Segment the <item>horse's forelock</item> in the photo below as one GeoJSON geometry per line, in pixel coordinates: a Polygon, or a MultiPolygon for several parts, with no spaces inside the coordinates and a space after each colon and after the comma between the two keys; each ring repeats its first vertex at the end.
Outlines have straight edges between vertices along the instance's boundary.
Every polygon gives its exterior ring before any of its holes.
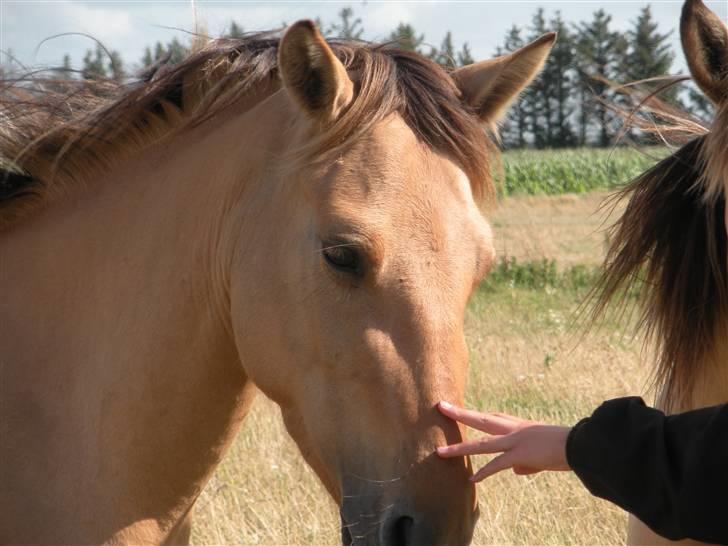
{"type": "MultiPolygon", "coordinates": [[[[278,38],[266,33],[235,40],[223,39],[213,41],[173,67],[161,64],[147,71],[139,81],[122,83],[109,80],[89,81],[38,78],[0,79],[0,115],[12,122],[13,131],[0,133],[0,162],[11,162],[33,180],[37,191],[53,194],[53,185],[68,183],[108,167],[109,163],[132,148],[138,148],[155,139],[203,122],[266,83],[277,81],[277,56],[278,38]]],[[[332,49],[356,78],[359,85],[357,99],[337,123],[325,129],[319,137],[299,150],[300,154],[314,155],[334,149],[365,131],[391,113],[399,113],[420,140],[457,161],[469,176],[475,196],[489,198],[494,194],[488,157],[493,143],[482,129],[475,115],[464,106],[452,79],[440,66],[418,54],[359,42],[332,42],[332,49]]],[[[4,210],[0,222],[12,216],[4,210]]]]}
{"type": "Polygon", "coordinates": [[[347,110],[315,139],[292,153],[293,157],[304,160],[319,157],[329,152],[336,152],[341,145],[364,133],[393,113],[398,113],[418,138],[431,148],[444,153],[457,162],[467,174],[476,198],[483,201],[492,201],[495,192],[491,176],[491,154],[494,150],[493,138],[484,129],[475,113],[464,104],[454,80],[440,65],[416,53],[402,50],[388,45],[370,45],[359,43],[333,42],[331,48],[354,78],[358,93],[347,110]]]}

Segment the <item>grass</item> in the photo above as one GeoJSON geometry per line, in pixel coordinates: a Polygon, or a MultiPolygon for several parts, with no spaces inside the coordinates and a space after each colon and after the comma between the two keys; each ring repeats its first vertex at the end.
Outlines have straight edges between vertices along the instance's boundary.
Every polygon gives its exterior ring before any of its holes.
{"type": "Polygon", "coordinates": [[[480,288],[482,290],[497,290],[501,285],[506,284],[511,287],[521,287],[533,289],[558,288],[580,292],[584,289],[589,288],[598,280],[601,271],[599,267],[579,264],[560,269],[557,265],[556,260],[545,258],[539,260],[527,262],[520,262],[514,257],[501,257],[480,288]]]}
{"type": "Polygon", "coordinates": [[[611,189],[621,186],[653,165],[667,153],[667,149],[658,147],[641,150],[625,147],[601,149],[588,148],[559,150],[518,150],[505,152],[503,158],[504,178],[499,185],[500,196],[509,196],[518,194],[541,195],[558,195],[566,193],[584,193],[598,189],[611,189]]]}

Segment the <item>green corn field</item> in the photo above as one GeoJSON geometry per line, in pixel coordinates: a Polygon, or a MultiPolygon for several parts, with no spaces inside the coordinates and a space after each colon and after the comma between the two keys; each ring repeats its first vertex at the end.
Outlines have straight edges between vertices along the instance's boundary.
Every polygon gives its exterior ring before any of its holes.
{"type": "Polygon", "coordinates": [[[565,193],[584,193],[599,189],[612,189],[622,185],[652,166],[669,152],[665,147],[653,147],[637,149],[627,147],[604,149],[584,148],[557,150],[517,150],[505,152],[503,156],[503,174],[498,177],[498,192],[501,197],[517,194],[540,195],[557,195],[565,193]]]}

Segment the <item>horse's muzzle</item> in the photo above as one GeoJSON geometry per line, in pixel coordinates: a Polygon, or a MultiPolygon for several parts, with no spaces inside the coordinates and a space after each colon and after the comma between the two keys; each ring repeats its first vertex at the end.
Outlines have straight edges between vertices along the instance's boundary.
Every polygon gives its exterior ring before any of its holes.
{"type": "Polygon", "coordinates": [[[378,517],[376,512],[363,511],[359,514],[346,516],[343,508],[341,515],[342,546],[468,546],[471,540],[474,524],[478,514],[476,509],[470,522],[461,521],[453,525],[447,525],[436,516],[431,518],[414,512],[400,509],[395,505],[379,512],[378,517]]]}
{"type": "Polygon", "coordinates": [[[376,521],[364,526],[361,522],[355,523],[347,523],[343,516],[341,517],[342,546],[412,546],[419,543],[414,542],[414,519],[409,516],[399,516],[391,517],[382,521],[376,521]]]}

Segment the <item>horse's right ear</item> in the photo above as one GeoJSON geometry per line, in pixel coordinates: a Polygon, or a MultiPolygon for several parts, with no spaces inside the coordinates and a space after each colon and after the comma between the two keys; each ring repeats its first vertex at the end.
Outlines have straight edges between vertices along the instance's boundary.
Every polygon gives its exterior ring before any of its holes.
{"type": "Polygon", "coordinates": [[[543,66],[556,40],[556,33],[552,32],[544,35],[525,46],[511,53],[489,60],[465,66],[454,71],[452,75],[467,103],[474,108],[482,121],[488,124],[495,124],[503,117],[508,107],[537,75],[543,66]]]}
{"type": "Polygon", "coordinates": [[[699,0],[687,0],[683,6],[680,31],[683,48],[690,71],[694,80],[704,93],[716,104],[721,104],[728,100],[728,28],[725,23],[699,0]]]}
{"type": "Polygon", "coordinates": [[[345,69],[321,35],[312,21],[302,20],[291,26],[280,40],[278,55],[279,71],[283,86],[309,117],[318,122],[325,123],[335,120],[353,99],[354,87],[345,69]]]}

